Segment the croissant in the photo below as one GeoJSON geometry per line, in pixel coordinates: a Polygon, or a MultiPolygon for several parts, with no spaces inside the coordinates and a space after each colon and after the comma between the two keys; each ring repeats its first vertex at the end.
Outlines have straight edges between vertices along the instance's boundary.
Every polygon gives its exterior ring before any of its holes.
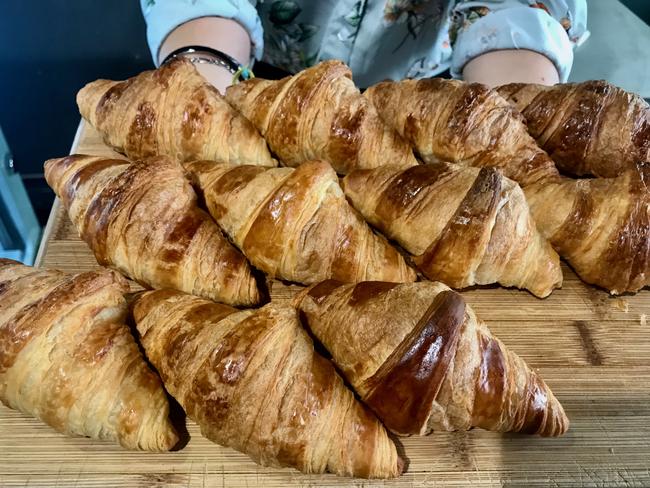
{"type": "Polygon", "coordinates": [[[110,266],[146,286],[156,288],[174,288],[208,298],[238,305],[254,305],[261,299],[258,288],[245,257],[228,242],[210,216],[197,207],[196,196],[179,163],[164,157],[151,158],[131,165],[128,161],[81,155],[74,155],[65,158],[48,160],[45,165],[45,178],[62,201],[81,236],[89,245],[101,265],[110,266]]]}
{"type": "Polygon", "coordinates": [[[593,175],[603,177],[614,177],[633,167],[635,163],[650,160],[650,106],[638,95],[627,92],[604,81],[589,81],[575,84],[561,84],[550,87],[532,84],[511,84],[500,87],[498,91],[512,103],[526,117],[529,132],[554,160],[562,171],[576,175],[593,175]]]}
{"type": "Polygon", "coordinates": [[[495,91],[482,84],[433,78],[395,82],[382,82],[369,88],[363,95],[370,101],[384,121],[408,140],[422,159],[426,162],[447,161],[469,166],[501,168],[506,176],[524,186],[558,177],[558,172],[553,162],[528,133],[521,115],[515,110],[495,91]]]}
{"type": "Polygon", "coordinates": [[[204,197],[209,211],[221,227],[257,268],[274,277],[309,285],[331,277],[346,282],[369,280],[401,281],[414,281],[417,275],[405,262],[402,256],[383,238],[373,233],[361,216],[350,207],[339,185],[336,174],[328,163],[321,161],[306,162],[297,168],[277,168],[269,169],[253,166],[218,165],[206,160],[184,165],[204,197]]]}
{"type": "Polygon", "coordinates": [[[497,283],[527,289],[539,297],[545,297],[563,282],[558,256],[537,229],[532,219],[524,194],[518,184],[504,177],[498,169],[465,167],[447,163],[432,163],[404,169],[393,166],[354,171],[344,178],[342,186],[351,203],[370,223],[413,255],[413,261],[428,279],[441,281],[457,289],[477,284],[497,283]]]}
{"type": "Polygon", "coordinates": [[[357,402],[329,362],[315,352],[310,338],[301,327],[296,312],[292,307],[270,304],[260,309],[242,311],[170,290],[145,292],[134,303],[134,315],[141,342],[149,359],[157,369],[170,393],[199,425],[204,436],[216,443],[238,449],[262,465],[294,467],[305,473],[321,473],[327,470],[340,475],[363,477],[395,477],[401,472],[402,462],[384,428],[374,416],[357,402]]]}
{"type": "Polygon", "coordinates": [[[640,163],[617,178],[601,178],[577,180],[565,179],[556,183],[530,187],[525,190],[534,218],[541,231],[584,281],[606,288],[613,294],[637,291],[650,284],[650,190],[647,185],[650,180],[650,163],[640,163]]]}
{"type": "Polygon", "coordinates": [[[131,159],[141,159],[156,155],[166,155],[180,160],[201,159],[211,159],[237,164],[276,166],[277,162],[271,156],[264,140],[250,122],[230,106],[218,91],[199,74],[189,60],[176,59],[156,70],[144,72],[125,81],[97,80],[85,86],[77,95],[77,102],[81,115],[103,135],[105,143],[123,153],[131,159]]]}
{"type": "MultiPolygon", "coordinates": [[[[526,128],[521,121],[496,93],[481,85],[434,79],[416,81],[408,80],[397,83],[381,83],[367,90],[365,95],[377,108],[381,116],[413,143],[422,158],[429,161],[444,159],[474,166],[500,167],[505,175],[522,185],[538,229],[552,244],[558,253],[568,261],[583,280],[609,289],[613,293],[638,290],[647,284],[647,258],[648,226],[644,223],[648,210],[648,193],[644,167],[633,166],[620,179],[579,182],[561,177],[546,154],[534,147],[534,141],[524,134],[526,128]],[[613,217],[610,207],[616,207],[613,217]]],[[[534,85],[519,89],[515,85],[499,89],[502,94],[514,97],[528,119],[529,127],[534,136],[546,130],[547,122],[542,122],[542,113],[549,119],[554,117],[556,106],[533,103],[535,118],[541,121],[540,129],[536,129],[525,107],[530,100],[534,85]]],[[[609,126],[615,123],[610,117],[614,110],[613,103],[599,123],[609,126]]],[[[609,144],[611,138],[607,135],[588,147],[601,148],[609,144]]],[[[609,99],[620,99],[623,92],[608,85],[609,99]]],[[[638,127],[636,141],[640,138],[645,126],[641,116],[634,116],[638,127]]],[[[633,102],[629,114],[639,113],[641,102],[629,94],[633,102]]],[[[558,129],[557,141],[561,140],[562,125],[552,122],[553,131],[558,129]]],[[[612,154],[607,161],[625,161],[617,154],[612,154]]],[[[577,111],[568,130],[575,132],[577,111]]],[[[550,89],[548,94],[563,91],[562,85],[550,89]]],[[[630,150],[615,149],[614,153],[630,154],[630,150]]],[[[626,115],[621,126],[631,126],[626,115]]],[[[577,147],[578,141],[573,141],[564,147],[577,147]]],[[[598,82],[583,86],[598,86],[598,82]]],[[[605,154],[600,148],[596,153],[605,154]]]]}
{"type": "Polygon", "coordinates": [[[569,422],[560,404],[543,380],[489,331],[459,295],[440,283],[426,282],[399,284],[380,282],[345,284],[329,280],[301,292],[294,301],[311,331],[331,354],[334,362],[362,399],[393,432],[404,435],[427,433],[432,430],[455,431],[476,427],[499,432],[517,432],[557,437],[567,431],[569,422]]]}
{"type": "Polygon", "coordinates": [[[147,366],[124,320],[128,310],[123,294],[129,290],[125,279],[116,273],[105,269],[72,275],[57,271],[29,267],[8,259],[0,259],[0,400],[7,406],[38,418],[61,433],[117,442],[125,448],[167,452],[176,444],[178,437],[168,418],[169,410],[168,401],[159,379],[147,366]]]}
{"type": "Polygon", "coordinates": [[[338,173],[345,174],[356,168],[370,168],[388,164],[410,166],[418,164],[408,143],[382,122],[373,108],[354,85],[350,69],[340,61],[331,60],[320,63],[295,75],[276,81],[255,78],[229,87],[226,92],[226,100],[245,115],[253,123],[266,139],[272,151],[288,166],[296,166],[307,160],[320,159],[328,161],[338,173]]]}

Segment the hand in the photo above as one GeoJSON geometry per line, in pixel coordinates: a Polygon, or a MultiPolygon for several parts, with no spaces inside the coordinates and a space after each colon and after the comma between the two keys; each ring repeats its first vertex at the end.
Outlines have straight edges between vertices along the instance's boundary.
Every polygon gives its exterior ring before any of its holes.
{"type": "Polygon", "coordinates": [[[233,74],[222,66],[204,63],[195,63],[196,70],[223,95],[225,94],[226,88],[232,84],[233,74]]]}
{"type": "MultiPolygon", "coordinates": [[[[251,41],[248,32],[238,23],[232,20],[218,17],[205,17],[192,20],[180,25],[169,34],[161,46],[158,57],[159,62],[163,61],[167,55],[175,50],[185,46],[198,45],[209,47],[223,52],[231,56],[241,64],[248,64],[251,54],[251,41]]],[[[196,63],[196,68],[203,76],[219,90],[224,93],[226,88],[232,84],[232,74],[226,69],[220,66],[196,63]]]]}
{"type": "Polygon", "coordinates": [[[522,49],[518,50],[503,50],[489,52],[475,58],[465,65],[462,78],[466,81],[483,83],[493,88],[504,84],[517,82],[550,85],[559,83],[559,74],[554,64],[545,56],[533,51],[522,49]]]}

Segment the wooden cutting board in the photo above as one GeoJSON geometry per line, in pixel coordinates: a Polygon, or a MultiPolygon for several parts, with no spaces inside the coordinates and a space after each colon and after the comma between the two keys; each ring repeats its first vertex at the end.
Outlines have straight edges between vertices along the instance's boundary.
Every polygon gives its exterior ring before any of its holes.
{"type": "MultiPolygon", "coordinates": [[[[650,486],[650,290],[614,299],[605,292],[583,284],[570,269],[563,264],[564,286],[542,301],[526,292],[492,287],[471,290],[462,293],[494,333],[541,374],[563,404],[571,421],[570,432],[560,439],[546,439],[513,434],[503,435],[478,430],[399,439],[408,462],[407,472],[396,481],[370,481],[339,478],[332,475],[305,476],[292,469],[261,468],[244,455],[204,440],[193,422],[187,421],[190,441],[181,451],[163,454],[129,452],[106,442],[64,437],[35,420],[0,405],[0,486],[104,486],[135,487],[169,486],[190,487],[217,486],[239,487],[332,486],[383,486],[406,487],[429,486],[650,486]]],[[[55,201],[38,258],[41,265],[74,272],[98,266],[84,242],[80,241],[59,203],[55,201]]],[[[113,155],[93,130],[81,126],[73,147],[73,152],[102,155],[113,155]]],[[[273,282],[272,298],[287,301],[300,287],[273,282]]]]}

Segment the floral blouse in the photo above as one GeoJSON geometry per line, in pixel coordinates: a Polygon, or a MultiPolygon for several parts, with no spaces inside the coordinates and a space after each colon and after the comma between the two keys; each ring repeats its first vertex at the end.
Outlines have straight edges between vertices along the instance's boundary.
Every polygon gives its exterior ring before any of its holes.
{"type": "Polygon", "coordinates": [[[525,0],[256,0],[140,0],[147,26],[147,37],[154,60],[165,37],[178,25],[198,17],[215,16],[233,19],[246,28],[250,34],[254,57],[294,73],[325,59],[341,59],[350,66],[359,85],[366,86],[387,78],[393,79],[430,77],[449,69],[454,77],[460,77],[464,65],[475,57],[490,51],[515,48],[536,51],[548,57],[556,66],[562,81],[566,81],[573,62],[573,46],[586,36],[587,0],[546,0],[538,2],[525,0]]]}

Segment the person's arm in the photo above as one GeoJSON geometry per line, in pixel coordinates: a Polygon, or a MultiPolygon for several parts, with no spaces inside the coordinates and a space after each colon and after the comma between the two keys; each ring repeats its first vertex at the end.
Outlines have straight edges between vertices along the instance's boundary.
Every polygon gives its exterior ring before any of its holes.
{"type": "MultiPolygon", "coordinates": [[[[158,64],[162,63],[169,54],[180,48],[193,45],[206,46],[220,51],[232,57],[243,65],[247,65],[251,57],[251,42],[249,34],[240,24],[233,20],[216,17],[205,17],[192,20],[180,25],[171,32],[162,43],[158,55],[158,64]]],[[[232,82],[233,75],[222,66],[203,63],[195,64],[198,71],[210,82],[223,93],[232,82]]]]}
{"type": "Polygon", "coordinates": [[[479,82],[494,87],[509,83],[531,83],[547,85],[552,85],[559,82],[559,73],[553,62],[544,55],[533,51],[522,49],[511,49],[487,52],[473,59],[466,64],[463,69],[463,79],[469,82],[479,82]]]}
{"type": "Polygon", "coordinates": [[[486,0],[474,2],[457,2],[453,9],[453,18],[450,36],[453,42],[452,75],[473,82],[481,82],[493,87],[512,82],[525,82],[551,85],[560,82],[566,82],[573,62],[573,48],[586,32],[586,0],[546,0],[532,3],[527,0],[486,0]]]}
{"type": "MultiPolygon", "coordinates": [[[[256,9],[249,0],[140,0],[142,10],[147,27],[147,38],[154,63],[157,67],[172,52],[180,48],[195,45],[216,49],[232,57],[244,66],[249,66],[253,56],[260,60],[263,50],[263,32],[261,22],[256,9]]],[[[232,75],[226,68],[196,62],[197,69],[222,92],[231,83],[232,75]]]]}

